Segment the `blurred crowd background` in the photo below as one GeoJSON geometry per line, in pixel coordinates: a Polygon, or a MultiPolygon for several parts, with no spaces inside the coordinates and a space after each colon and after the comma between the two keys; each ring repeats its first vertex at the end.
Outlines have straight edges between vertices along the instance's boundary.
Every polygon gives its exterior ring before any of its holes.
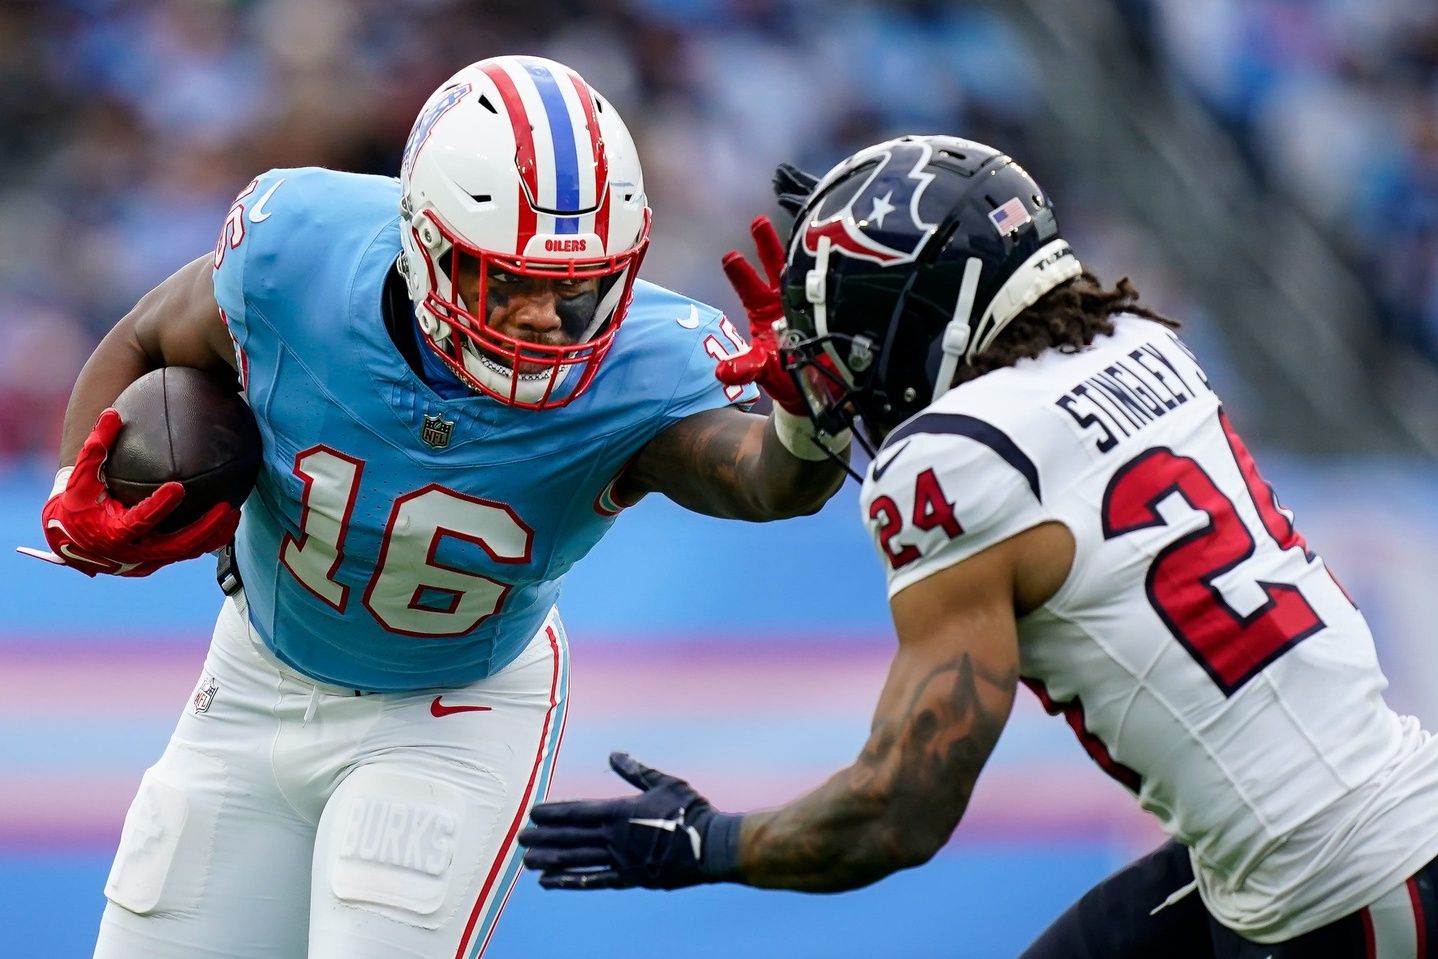
{"type": "Polygon", "coordinates": [[[1417,350],[1430,362],[1438,361],[1438,4],[1423,0],[1123,0],[1135,41],[1157,68],[1176,72],[1233,138],[1262,185],[1298,205],[1359,270],[1379,304],[1383,333],[1417,350]]]}
{"type": "MultiPolygon", "coordinates": [[[[417,106],[458,65],[501,52],[531,52],[572,64],[619,106],[640,146],[656,225],[646,276],[732,309],[717,263],[724,250],[745,243],[748,218],[773,209],[766,185],[774,164],[785,159],[822,170],[860,145],[901,132],[952,132],[999,145],[1021,159],[1049,189],[1084,261],[1108,279],[1131,274],[1151,301],[1204,329],[1205,291],[1177,258],[1155,252],[1133,212],[1116,203],[1102,170],[1075,168],[1048,132],[1040,56],[1002,5],[931,0],[228,0],[8,0],[0,10],[0,456],[51,454],[69,385],[95,342],[148,288],[212,244],[230,199],[255,173],[274,166],[311,165],[392,174],[417,106]]],[[[1200,102],[1249,167],[1256,185],[1295,205],[1354,270],[1374,306],[1370,332],[1430,363],[1438,361],[1438,6],[1427,0],[1114,0],[1123,53],[1140,59],[1152,82],[1200,102]]],[[[1083,5],[1057,2],[1063,16],[1080,15],[1083,5]]],[[[1265,242],[1281,248],[1288,239],[1276,230],[1265,242]]]]}

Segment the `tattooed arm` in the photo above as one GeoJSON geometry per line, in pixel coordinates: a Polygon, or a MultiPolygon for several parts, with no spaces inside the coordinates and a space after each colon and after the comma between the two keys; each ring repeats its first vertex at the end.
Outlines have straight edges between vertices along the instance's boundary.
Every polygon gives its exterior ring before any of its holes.
{"type": "Polygon", "coordinates": [[[531,826],[519,834],[527,866],[541,872],[540,885],[551,889],[675,888],[719,880],[808,891],[837,891],[861,886],[928,859],[943,845],[962,816],[979,771],[995,744],[1011,709],[1018,671],[1017,618],[1045,603],[1067,577],[1076,544],[1066,527],[1052,521],[1022,532],[899,592],[890,603],[901,643],[876,712],[871,735],[858,759],[819,788],[782,808],[739,815],[720,813],[688,783],[615,752],[610,766],[641,793],[617,799],[539,803],[531,812],[531,826]]]}
{"type": "Polygon", "coordinates": [[[874,716],[870,737],[856,761],[814,791],[779,809],[745,814],[740,834],[739,871],[747,885],[814,891],[839,891],[868,884],[896,871],[924,863],[945,844],[963,814],[977,778],[1010,714],[1018,673],[1016,615],[1037,607],[1060,586],[1072,559],[1072,539],[1062,526],[1047,524],[1021,534],[903,590],[890,602],[900,644],[874,716]]]}
{"type": "Polygon", "coordinates": [[[796,458],[780,443],[771,417],[764,417],[728,407],[690,415],[662,432],[647,444],[628,469],[616,492],[621,499],[631,503],[649,491],[659,491],[686,508],[710,515],[756,521],[771,520],[816,512],[840,486],[846,473],[835,461],[807,461],[796,458]]]}

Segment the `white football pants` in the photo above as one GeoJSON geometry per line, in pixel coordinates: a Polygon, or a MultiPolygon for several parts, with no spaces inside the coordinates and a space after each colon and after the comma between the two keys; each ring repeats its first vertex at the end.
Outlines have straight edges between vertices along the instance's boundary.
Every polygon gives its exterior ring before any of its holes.
{"type": "Polygon", "coordinates": [[[249,629],[241,594],[224,602],[200,680],[161,759],[146,772],[126,818],[110,877],[95,959],[472,959],[482,954],[521,865],[515,838],[531,806],[545,796],[564,727],[568,674],[567,639],[556,611],[517,659],[499,673],[464,688],[365,695],[316,683],[278,662],[249,629]]]}

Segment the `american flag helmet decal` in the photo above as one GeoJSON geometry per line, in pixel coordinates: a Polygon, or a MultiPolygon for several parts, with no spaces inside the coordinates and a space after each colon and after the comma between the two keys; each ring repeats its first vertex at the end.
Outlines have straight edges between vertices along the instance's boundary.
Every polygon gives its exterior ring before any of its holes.
{"type": "Polygon", "coordinates": [[[1006,235],[1031,222],[1032,218],[1028,212],[1022,200],[1017,197],[1012,197],[987,214],[989,219],[1001,235],[1006,235]]]}

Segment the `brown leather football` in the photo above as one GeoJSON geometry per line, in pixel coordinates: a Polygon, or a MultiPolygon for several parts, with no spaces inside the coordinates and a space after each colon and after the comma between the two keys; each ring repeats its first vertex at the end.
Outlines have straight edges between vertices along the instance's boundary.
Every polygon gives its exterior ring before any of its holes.
{"type": "Polygon", "coordinates": [[[200,370],[175,366],[150,371],[126,388],[114,403],[123,424],[104,466],[106,484],[113,497],[130,507],[168,481],[179,481],[185,486],[185,497],[177,508],[156,529],[168,533],[189,524],[222,500],[239,507],[252,490],[261,464],[261,440],[254,416],[233,385],[200,370]]]}

